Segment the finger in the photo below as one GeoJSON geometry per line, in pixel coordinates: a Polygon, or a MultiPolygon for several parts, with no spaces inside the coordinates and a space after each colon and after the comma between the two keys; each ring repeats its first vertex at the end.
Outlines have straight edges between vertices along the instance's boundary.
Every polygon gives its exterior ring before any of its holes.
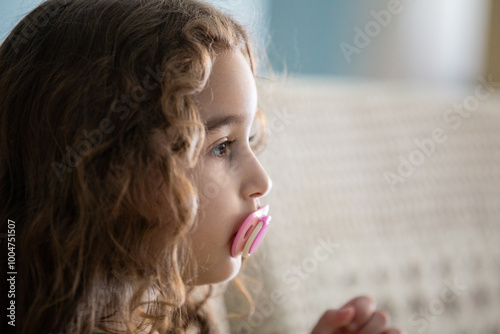
{"type": "Polygon", "coordinates": [[[328,310],[323,314],[314,328],[311,334],[330,334],[342,327],[347,325],[352,321],[354,317],[355,311],[353,307],[348,306],[343,308],[339,310],[328,310]]]}
{"type": "Polygon", "coordinates": [[[353,299],[344,305],[343,308],[350,306],[354,307],[356,313],[354,318],[351,324],[349,324],[348,329],[353,332],[364,326],[367,321],[371,318],[374,311],[375,311],[376,305],[374,298],[367,296],[362,296],[353,299]]]}
{"type": "Polygon", "coordinates": [[[388,313],[387,313],[383,311],[376,311],[365,325],[360,329],[359,334],[370,334],[381,333],[386,330],[386,328],[389,323],[390,319],[388,313]]]}

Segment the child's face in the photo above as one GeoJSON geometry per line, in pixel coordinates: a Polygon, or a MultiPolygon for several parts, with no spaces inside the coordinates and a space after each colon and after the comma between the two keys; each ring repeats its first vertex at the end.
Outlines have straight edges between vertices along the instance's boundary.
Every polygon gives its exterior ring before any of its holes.
{"type": "Polygon", "coordinates": [[[234,259],[229,252],[236,233],[246,217],[260,206],[259,199],[271,189],[271,180],[255,156],[249,144],[250,133],[257,109],[257,94],[255,81],[247,58],[239,51],[231,51],[216,58],[207,86],[197,97],[200,104],[201,116],[208,130],[200,165],[196,170],[199,193],[201,203],[198,224],[192,234],[193,245],[199,273],[196,284],[204,284],[220,282],[233,278],[239,271],[241,266],[241,254],[234,259]]]}

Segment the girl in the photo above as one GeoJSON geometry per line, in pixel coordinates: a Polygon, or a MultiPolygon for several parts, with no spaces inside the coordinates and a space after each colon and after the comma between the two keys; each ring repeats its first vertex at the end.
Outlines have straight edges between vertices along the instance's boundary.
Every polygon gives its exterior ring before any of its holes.
{"type": "MultiPolygon", "coordinates": [[[[230,252],[237,233],[247,216],[262,207],[258,200],[271,189],[271,181],[252,151],[262,141],[263,119],[257,108],[254,58],[245,32],[239,24],[206,4],[191,0],[49,0],[44,2],[17,25],[0,47],[0,169],[1,189],[0,194],[2,231],[6,231],[8,219],[15,222],[16,254],[16,328],[18,333],[182,333],[193,327],[204,333],[217,332],[206,303],[210,293],[200,299],[195,288],[235,279],[242,263],[242,251],[230,252]],[[261,130],[251,133],[254,120],[261,130]]],[[[366,296],[352,299],[340,310],[328,310],[318,321],[313,333],[399,333],[387,327],[388,315],[374,309],[374,301],[366,296]]]]}

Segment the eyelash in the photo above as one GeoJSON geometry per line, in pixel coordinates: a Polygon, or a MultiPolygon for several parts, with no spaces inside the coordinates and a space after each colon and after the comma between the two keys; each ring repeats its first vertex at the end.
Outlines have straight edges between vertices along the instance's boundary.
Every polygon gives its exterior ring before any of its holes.
{"type": "MultiPolygon", "coordinates": [[[[217,145],[210,150],[210,153],[214,156],[218,158],[227,158],[231,156],[231,151],[232,145],[237,141],[235,140],[227,140],[217,145]],[[216,149],[230,151],[228,152],[222,153],[216,154],[218,153],[215,153],[216,149]]],[[[251,136],[248,138],[248,142],[251,143],[256,139],[256,136],[251,136]]]]}
{"type": "Polygon", "coordinates": [[[227,140],[217,145],[210,150],[211,154],[218,158],[222,158],[229,157],[231,153],[230,150],[233,143],[234,145],[235,141],[236,140],[230,141],[231,140],[227,140]],[[221,153],[217,154],[214,152],[218,149],[225,150],[229,150],[229,152],[225,153],[221,153]],[[220,148],[223,147],[222,149],[220,148]]]}

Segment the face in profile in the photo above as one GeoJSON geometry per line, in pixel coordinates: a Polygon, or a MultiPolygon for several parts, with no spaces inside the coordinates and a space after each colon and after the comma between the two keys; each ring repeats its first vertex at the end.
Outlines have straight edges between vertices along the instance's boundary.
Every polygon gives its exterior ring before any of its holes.
{"type": "Polygon", "coordinates": [[[260,207],[259,199],[271,190],[271,180],[257,159],[251,148],[249,139],[257,108],[257,91],[254,77],[248,60],[241,51],[235,50],[217,56],[207,85],[202,92],[197,95],[201,116],[207,130],[205,143],[196,172],[197,185],[200,199],[200,208],[198,214],[198,222],[190,235],[198,268],[198,276],[195,284],[207,284],[225,281],[234,277],[240,271],[242,255],[231,257],[231,245],[239,228],[250,213],[260,207]]]}

